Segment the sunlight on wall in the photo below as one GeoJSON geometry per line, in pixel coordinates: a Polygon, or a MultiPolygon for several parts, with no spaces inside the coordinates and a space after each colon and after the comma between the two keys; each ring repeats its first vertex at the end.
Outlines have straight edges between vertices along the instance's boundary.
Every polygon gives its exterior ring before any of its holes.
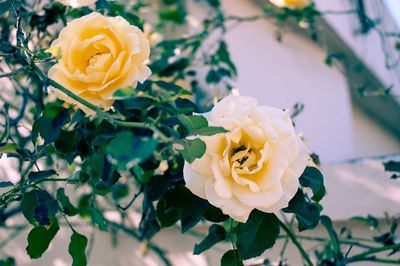
{"type": "Polygon", "coordinates": [[[387,2],[388,6],[388,7],[390,11],[393,15],[393,16],[396,20],[399,26],[400,26],[400,1],[398,0],[384,0],[387,2]]]}

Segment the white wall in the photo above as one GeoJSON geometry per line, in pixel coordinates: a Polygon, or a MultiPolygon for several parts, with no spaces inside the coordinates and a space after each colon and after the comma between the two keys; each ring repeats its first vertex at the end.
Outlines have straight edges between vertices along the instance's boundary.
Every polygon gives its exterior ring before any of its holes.
{"type": "MultiPolygon", "coordinates": [[[[400,152],[400,142],[382,129],[352,105],[345,77],[336,68],[330,68],[324,64],[326,52],[312,41],[297,34],[293,34],[288,29],[284,32],[282,44],[273,39],[277,28],[271,21],[260,21],[252,23],[244,24],[228,34],[227,38],[231,54],[238,68],[239,75],[237,86],[242,94],[248,95],[258,98],[259,103],[284,108],[288,108],[297,102],[305,103],[305,110],[296,120],[297,128],[309,141],[313,150],[319,154],[323,162],[329,162],[358,157],[379,155],[400,152]]],[[[228,13],[240,16],[246,16],[260,13],[260,6],[250,1],[226,0],[223,7],[228,13]]],[[[382,63],[382,55],[375,59],[377,64],[382,63]]],[[[348,19],[342,16],[335,19],[348,19]]]]}
{"type": "MultiPolygon", "coordinates": [[[[399,53],[394,49],[394,45],[397,39],[391,38],[386,38],[382,43],[377,30],[372,30],[367,34],[357,34],[360,28],[360,24],[357,15],[331,15],[325,17],[329,23],[345,41],[347,44],[353,48],[358,57],[362,59],[368,67],[378,75],[387,86],[394,85],[394,92],[400,96],[400,64],[392,69],[388,69],[385,64],[384,50],[392,60],[389,61],[393,62],[399,59],[399,53]]],[[[393,32],[399,32],[399,28],[387,8],[384,0],[364,0],[367,15],[372,19],[379,19],[377,27],[380,31],[393,32]]],[[[320,10],[349,10],[354,9],[354,1],[342,0],[316,0],[317,5],[320,10]]]]}

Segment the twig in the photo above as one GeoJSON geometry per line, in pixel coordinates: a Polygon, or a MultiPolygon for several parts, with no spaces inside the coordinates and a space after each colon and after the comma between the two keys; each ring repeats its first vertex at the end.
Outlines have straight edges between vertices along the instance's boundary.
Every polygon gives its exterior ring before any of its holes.
{"type": "Polygon", "coordinates": [[[129,203],[124,207],[122,207],[119,203],[117,207],[123,211],[125,211],[130,208],[130,207],[140,195],[143,191],[143,186],[142,186],[137,193],[135,193],[129,203]]]}
{"type": "Polygon", "coordinates": [[[29,68],[26,66],[22,66],[24,67],[21,67],[13,71],[7,73],[1,74],[0,73],[0,78],[9,78],[14,76],[18,74],[27,70],[29,68]]]}
{"type": "MultiPolygon", "coordinates": [[[[391,250],[400,249],[400,244],[394,244],[396,245],[382,246],[384,247],[374,248],[369,250],[353,256],[349,258],[344,262],[348,264],[355,262],[369,260],[374,260],[370,257],[373,255],[382,252],[391,250]]],[[[398,260],[396,264],[400,264],[400,260],[398,260]]]]}
{"type": "Polygon", "coordinates": [[[314,266],[314,265],[306,251],[304,249],[298,241],[294,233],[281,221],[279,221],[282,228],[287,234],[289,238],[290,238],[292,242],[297,248],[309,266],[314,266]]]}
{"type": "MultiPolygon", "coordinates": [[[[287,236],[286,235],[285,240],[283,246],[280,253],[280,259],[282,260],[284,256],[289,240],[289,237],[287,236]]],[[[293,224],[294,220],[294,215],[291,219],[290,223],[289,224],[289,228],[291,228],[293,224]]]]}

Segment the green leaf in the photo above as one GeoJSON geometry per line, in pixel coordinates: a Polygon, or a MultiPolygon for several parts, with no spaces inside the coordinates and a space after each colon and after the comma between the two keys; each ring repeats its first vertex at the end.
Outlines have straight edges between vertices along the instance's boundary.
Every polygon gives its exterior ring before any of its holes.
{"type": "Polygon", "coordinates": [[[0,266],[16,266],[15,259],[12,257],[6,257],[5,259],[1,259],[0,262],[0,266]]]}
{"type": "Polygon", "coordinates": [[[130,131],[126,131],[118,134],[106,147],[106,152],[110,155],[112,163],[116,165],[120,169],[125,170],[129,169],[135,165],[144,161],[148,159],[152,155],[155,150],[157,146],[157,140],[152,138],[136,136],[130,131]]]}
{"type": "Polygon", "coordinates": [[[253,210],[249,218],[246,223],[239,223],[237,227],[237,242],[239,255],[241,260],[244,260],[259,256],[267,249],[271,248],[274,245],[279,234],[280,228],[279,221],[275,214],[265,213],[257,210],[253,210]]]}
{"type": "Polygon", "coordinates": [[[116,183],[118,184],[113,185],[111,189],[112,193],[112,196],[115,201],[118,201],[124,198],[129,195],[129,186],[126,184],[116,183]]]}
{"type": "Polygon", "coordinates": [[[21,204],[22,211],[25,217],[31,224],[35,225],[45,226],[51,224],[51,222],[55,220],[55,216],[58,210],[58,204],[56,200],[52,198],[52,197],[47,191],[43,190],[32,190],[24,194],[21,204]]]}
{"type": "Polygon", "coordinates": [[[225,133],[229,131],[222,127],[206,127],[204,128],[203,128],[196,130],[192,132],[191,131],[192,135],[209,136],[216,135],[214,134],[225,133]]]}
{"type": "Polygon", "coordinates": [[[228,132],[227,130],[222,127],[210,127],[209,128],[207,119],[203,116],[197,115],[186,116],[181,114],[182,115],[178,115],[178,119],[181,123],[188,131],[189,132],[188,136],[193,135],[209,136],[214,135],[220,133],[224,133],[228,132]]]}
{"type": "Polygon", "coordinates": [[[191,131],[205,127],[209,126],[208,125],[208,122],[206,118],[204,116],[196,115],[187,116],[185,115],[178,115],[178,120],[190,131],[191,131]]]}
{"type": "Polygon", "coordinates": [[[46,59],[52,57],[52,53],[48,52],[47,49],[43,48],[42,47],[36,55],[38,59],[46,59]]]}
{"type": "Polygon", "coordinates": [[[2,143],[4,144],[0,144],[0,154],[5,153],[15,153],[13,154],[17,153],[18,147],[18,145],[10,143],[2,143]]]}
{"type": "Polygon", "coordinates": [[[152,82],[165,91],[166,91],[170,94],[168,95],[193,95],[193,92],[186,90],[180,86],[174,83],[167,82],[161,80],[152,82]]]}
{"type": "Polygon", "coordinates": [[[223,77],[223,76],[220,75],[219,72],[213,69],[211,69],[206,76],[206,82],[209,84],[216,84],[220,82],[223,77]]]}
{"type": "Polygon", "coordinates": [[[51,242],[59,230],[59,226],[56,220],[54,220],[50,227],[35,227],[29,232],[28,237],[28,245],[26,248],[28,254],[32,259],[36,259],[41,257],[43,253],[47,250],[51,242]]]}
{"type": "Polygon", "coordinates": [[[218,0],[206,0],[209,4],[215,8],[220,7],[220,1],[218,0]]]}
{"type": "Polygon", "coordinates": [[[8,1],[3,1],[1,2],[0,3],[0,15],[3,15],[5,12],[13,10],[12,7],[11,3],[8,1]]]}
{"type": "Polygon", "coordinates": [[[135,165],[132,169],[132,170],[134,174],[135,179],[141,184],[145,184],[149,182],[149,180],[153,177],[154,173],[154,171],[146,171],[141,167],[139,165],[135,165]]]}
{"type": "Polygon", "coordinates": [[[400,50],[400,42],[396,42],[395,44],[395,48],[396,50],[400,50]]]}
{"type": "Polygon", "coordinates": [[[104,134],[100,135],[96,136],[97,137],[93,140],[92,144],[97,146],[101,146],[111,141],[115,136],[114,134],[104,134]]]}
{"type": "MultiPolygon", "coordinates": [[[[209,204],[207,201],[196,196],[187,189],[183,184],[175,186],[173,189],[168,190],[160,201],[157,207],[157,215],[160,221],[162,221],[162,225],[172,225],[177,221],[176,218],[180,219],[182,231],[184,233],[194,227],[198,222],[202,220],[204,214],[208,208],[209,204]]],[[[162,187],[168,187],[168,184],[159,182],[162,184],[162,187]]],[[[165,194],[163,191],[159,190],[161,194],[165,194]]]]}
{"type": "Polygon", "coordinates": [[[351,220],[361,222],[366,224],[370,226],[375,229],[379,227],[379,219],[371,215],[366,216],[368,217],[356,216],[351,218],[351,220]]]}
{"type": "Polygon", "coordinates": [[[107,225],[107,223],[102,214],[99,210],[95,208],[91,208],[91,210],[90,211],[93,224],[96,224],[101,231],[106,231],[108,230],[107,225]]]}
{"type": "Polygon", "coordinates": [[[232,72],[236,75],[237,75],[237,70],[235,66],[230,57],[229,52],[228,52],[226,43],[222,41],[217,52],[217,56],[219,57],[219,60],[223,62],[227,65],[228,65],[232,72]]]}
{"type": "Polygon", "coordinates": [[[204,214],[203,217],[208,221],[215,222],[213,223],[218,223],[223,222],[229,219],[229,216],[224,214],[223,213],[220,209],[210,204],[209,204],[208,208],[204,214]]]}
{"type": "Polygon", "coordinates": [[[239,253],[237,249],[233,249],[235,250],[230,250],[223,255],[221,259],[221,266],[243,266],[243,262],[239,259],[239,253]]]}
{"type": "Polygon", "coordinates": [[[178,144],[182,145],[182,149],[180,149],[180,152],[185,160],[189,163],[192,163],[195,159],[200,158],[203,156],[206,150],[206,144],[201,140],[197,138],[192,140],[188,139],[177,141],[178,144]]]}
{"type": "Polygon", "coordinates": [[[41,117],[35,121],[32,130],[32,135],[35,139],[39,133],[44,140],[44,145],[51,143],[58,139],[61,132],[62,127],[70,121],[69,111],[66,109],[62,109],[58,107],[54,106],[49,106],[51,107],[46,108],[41,117]]]}
{"type": "Polygon", "coordinates": [[[77,214],[78,212],[78,211],[71,203],[68,197],[65,193],[65,189],[63,188],[59,188],[57,191],[57,198],[60,203],[61,203],[62,207],[64,213],[69,216],[73,216],[77,214]]]}
{"type": "Polygon", "coordinates": [[[182,211],[182,209],[173,207],[173,206],[168,205],[166,198],[162,198],[157,204],[157,205],[156,211],[157,217],[162,227],[168,227],[173,225],[180,219],[182,211]]]}
{"type": "Polygon", "coordinates": [[[304,187],[309,187],[313,191],[313,195],[312,199],[317,202],[319,202],[324,196],[326,192],[324,184],[324,180],[322,175],[320,171],[317,168],[313,167],[307,167],[304,171],[299,180],[301,185],[304,187]]]}
{"type": "Polygon", "coordinates": [[[187,206],[183,209],[181,216],[181,221],[182,233],[186,232],[192,228],[200,222],[202,218],[202,216],[206,210],[208,205],[208,202],[204,200],[193,195],[194,197],[191,201],[187,202],[187,206]]]}
{"type": "Polygon", "coordinates": [[[314,203],[310,202],[310,203],[306,201],[304,193],[299,189],[294,197],[290,200],[288,208],[283,209],[284,212],[289,213],[294,213],[296,218],[298,222],[298,227],[299,231],[302,231],[315,228],[318,225],[320,217],[320,211],[318,206],[314,203]]]}
{"type": "Polygon", "coordinates": [[[15,186],[14,185],[12,182],[8,181],[1,181],[0,184],[0,188],[3,188],[15,186]]]}
{"type": "Polygon", "coordinates": [[[198,244],[195,244],[193,255],[198,255],[207,250],[219,242],[225,240],[227,235],[226,231],[223,226],[215,224],[214,224],[210,226],[208,234],[205,239],[198,244]]]}
{"type": "Polygon", "coordinates": [[[87,261],[85,251],[88,242],[87,238],[83,235],[80,234],[75,231],[73,231],[68,249],[68,251],[72,258],[73,259],[72,266],[85,266],[87,265],[87,261]]]}
{"type": "Polygon", "coordinates": [[[49,177],[58,174],[53,170],[44,170],[46,171],[41,171],[35,172],[33,171],[28,174],[28,178],[31,183],[35,183],[43,180],[49,177]]]}
{"type": "Polygon", "coordinates": [[[119,100],[127,99],[133,97],[135,94],[135,92],[133,88],[131,87],[125,87],[120,89],[115,92],[114,91],[113,97],[114,99],[119,100]]]}
{"type": "Polygon", "coordinates": [[[155,209],[153,204],[145,195],[143,200],[142,203],[142,215],[141,220],[139,224],[139,228],[140,240],[148,240],[150,239],[157,233],[161,230],[161,228],[157,220],[157,217],[155,209]]]}
{"type": "Polygon", "coordinates": [[[334,252],[336,260],[337,259],[341,259],[344,257],[343,256],[340,249],[340,242],[337,234],[333,227],[331,219],[327,216],[323,215],[320,219],[321,219],[321,224],[323,224],[327,231],[330,239],[330,244],[334,252]]]}
{"type": "Polygon", "coordinates": [[[400,174],[400,162],[392,161],[387,161],[389,162],[385,162],[384,165],[385,171],[395,172],[399,172],[400,174]]]}
{"type": "Polygon", "coordinates": [[[177,5],[177,6],[165,8],[161,10],[160,9],[159,15],[161,19],[166,20],[172,21],[178,24],[180,24],[184,23],[186,15],[186,12],[182,5],[177,5]]]}

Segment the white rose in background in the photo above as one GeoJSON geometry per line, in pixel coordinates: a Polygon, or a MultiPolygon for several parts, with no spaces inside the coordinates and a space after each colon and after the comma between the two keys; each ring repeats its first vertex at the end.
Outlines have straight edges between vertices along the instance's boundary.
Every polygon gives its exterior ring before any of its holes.
{"type": "Polygon", "coordinates": [[[184,169],[184,177],[187,187],[196,195],[207,200],[213,205],[219,208],[226,214],[240,222],[246,222],[252,210],[257,209],[264,212],[272,213],[286,207],[297,191],[299,186],[299,178],[308,164],[309,154],[307,149],[301,139],[295,132],[292,122],[288,113],[280,109],[264,106],[257,106],[257,99],[241,96],[229,96],[216,104],[210,114],[210,125],[223,127],[230,132],[200,138],[208,145],[204,156],[190,164],[186,163],[184,169]]]}
{"type": "Polygon", "coordinates": [[[312,3],[312,0],[269,0],[271,3],[279,7],[285,7],[293,9],[301,9],[306,7],[312,3]]]}
{"type": "Polygon", "coordinates": [[[74,7],[72,8],[77,8],[87,6],[94,4],[97,0],[58,0],[58,2],[62,3],[64,5],[74,7]]]}

